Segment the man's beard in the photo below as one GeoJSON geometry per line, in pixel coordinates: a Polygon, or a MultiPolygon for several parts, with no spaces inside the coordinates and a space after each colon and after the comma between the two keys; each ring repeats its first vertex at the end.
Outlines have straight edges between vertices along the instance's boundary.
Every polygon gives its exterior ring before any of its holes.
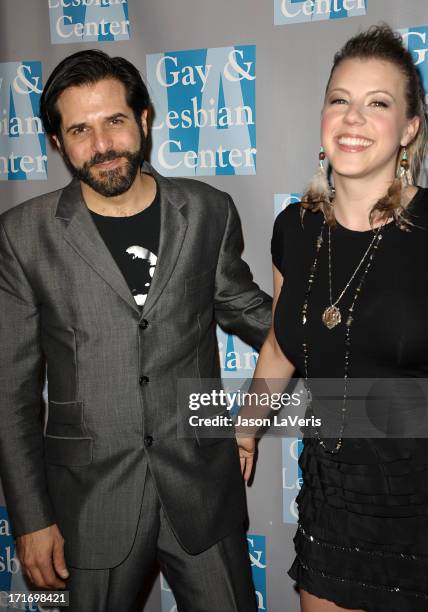
{"type": "Polygon", "coordinates": [[[96,192],[105,197],[112,197],[121,195],[130,189],[141,167],[144,157],[146,141],[143,130],[140,127],[140,146],[138,150],[133,152],[125,150],[124,151],[110,150],[104,153],[97,153],[81,167],[74,166],[64,148],[62,148],[62,156],[66,165],[73,176],[89,186],[96,192]],[[91,173],[91,169],[94,165],[116,159],[121,157],[125,158],[127,162],[124,170],[120,167],[109,170],[104,170],[98,171],[98,178],[91,173]]]}

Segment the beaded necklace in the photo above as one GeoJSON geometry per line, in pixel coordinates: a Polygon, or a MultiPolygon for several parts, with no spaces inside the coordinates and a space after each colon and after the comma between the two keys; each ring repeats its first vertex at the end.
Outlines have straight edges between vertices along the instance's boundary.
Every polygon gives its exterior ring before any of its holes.
{"type": "MultiPolygon", "coordinates": [[[[325,452],[332,454],[337,454],[342,447],[346,408],[350,358],[351,336],[351,328],[354,316],[354,309],[363,284],[370,268],[382,237],[382,233],[385,223],[374,231],[374,237],[364,255],[363,261],[369,253],[367,264],[360,277],[346,318],[344,368],[344,383],[341,413],[342,417],[341,424],[337,441],[333,448],[328,448],[324,441],[321,437],[318,429],[314,428],[314,435],[325,452]]],[[[304,382],[307,393],[307,403],[308,409],[315,418],[312,402],[312,395],[309,386],[309,375],[308,370],[309,354],[305,331],[308,319],[308,304],[317,268],[319,253],[324,240],[323,236],[326,223],[324,218],[321,230],[316,242],[316,254],[312,265],[310,269],[308,286],[304,296],[304,301],[302,311],[303,339],[302,346],[303,350],[304,362],[305,378],[304,382]]],[[[329,272],[331,278],[331,257],[329,263],[329,272]]],[[[329,245],[331,240],[330,231],[332,231],[329,226],[329,245]]]]}

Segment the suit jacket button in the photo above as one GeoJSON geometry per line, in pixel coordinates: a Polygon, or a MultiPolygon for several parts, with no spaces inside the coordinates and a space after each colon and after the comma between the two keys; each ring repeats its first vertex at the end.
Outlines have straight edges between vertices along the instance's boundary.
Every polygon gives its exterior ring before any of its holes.
{"type": "Polygon", "coordinates": [[[142,385],[144,385],[148,383],[149,381],[149,377],[142,375],[144,376],[140,376],[139,380],[139,384],[142,385]]]}
{"type": "Polygon", "coordinates": [[[147,329],[147,328],[149,324],[147,320],[145,319],[143,319],[139,324],[139,328],[143,330],[147,329]]]}
{"type": "Polygon", "coordinates": [[[146,436],[144,439],[144,444],[147,448],[148,447],[152,446],[153,442],[153,437],[151,436],[146,436]]]}

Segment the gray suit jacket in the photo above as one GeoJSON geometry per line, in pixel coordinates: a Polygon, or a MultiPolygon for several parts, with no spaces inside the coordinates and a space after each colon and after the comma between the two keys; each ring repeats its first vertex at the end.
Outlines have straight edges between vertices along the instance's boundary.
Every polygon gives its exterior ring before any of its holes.
{"type": "Polygon", "coordinates": [[[183,439],[177,432],[177,379],[184,378],[216,378],[220,376],[215,323],[258,348],[265,338],[270,322],[270,298],[253,282],[249,267],[241,260],[242,238],[237,212],[229,196],[201,182],[185,179],[165,179],[146,164],[143,170],[156,176],[161,195],[161,231],[158,264],[142,314],[124,279],[99,234],[82,199],[79,181],[73,181],[66,188],[38,197],[7,211],[0,218],[0,474],[15,537],[57,523],[64,535],[66,559],[71,565],[90,568],[112,567],[120,563],[129,552],[135,533],[144,486],[143,457],[146,453],[164,511],[184,548],[195,554],[222,538],[246,516],[245,493],[239,467],[237,444],[233,439],[198,439],[197,435],[183,439]],[[49,406],[47,427],[44,433],[42,393],[47,366],[49,406]]]}

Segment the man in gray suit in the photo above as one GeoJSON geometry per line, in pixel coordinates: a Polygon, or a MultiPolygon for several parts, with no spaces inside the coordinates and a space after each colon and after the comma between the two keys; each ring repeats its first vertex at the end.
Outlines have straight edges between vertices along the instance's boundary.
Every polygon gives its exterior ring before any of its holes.
{"type": "Polygon", "coordinates": [[[258,348],[266,336],[270,321],[270,298],[254,283],[248,266],[241,260],[242,238],[237,212],[229,195],[194,180],[164,178],[142,162],[146,148],[149,95],[136,68],[125,60],[92,50],[74,54],[59,64],[47,81],[41,101],[42,121],[75,179],[68,186],[15,207],[0,216],[0,377],[1,395],[0,462],[3,487],[23,569],[38,588],[70,588],[71,610],[81,612],[130,611],[157,558],[183,612],[251,611],[256,609],[244,529],[246,502],[236,439],[179,434],[178,387],[179,379],[220,379],[215,323],[258,348]],[[49,403],[47,423],[43,428],[42,390],[47,369],[49,403]]]}

